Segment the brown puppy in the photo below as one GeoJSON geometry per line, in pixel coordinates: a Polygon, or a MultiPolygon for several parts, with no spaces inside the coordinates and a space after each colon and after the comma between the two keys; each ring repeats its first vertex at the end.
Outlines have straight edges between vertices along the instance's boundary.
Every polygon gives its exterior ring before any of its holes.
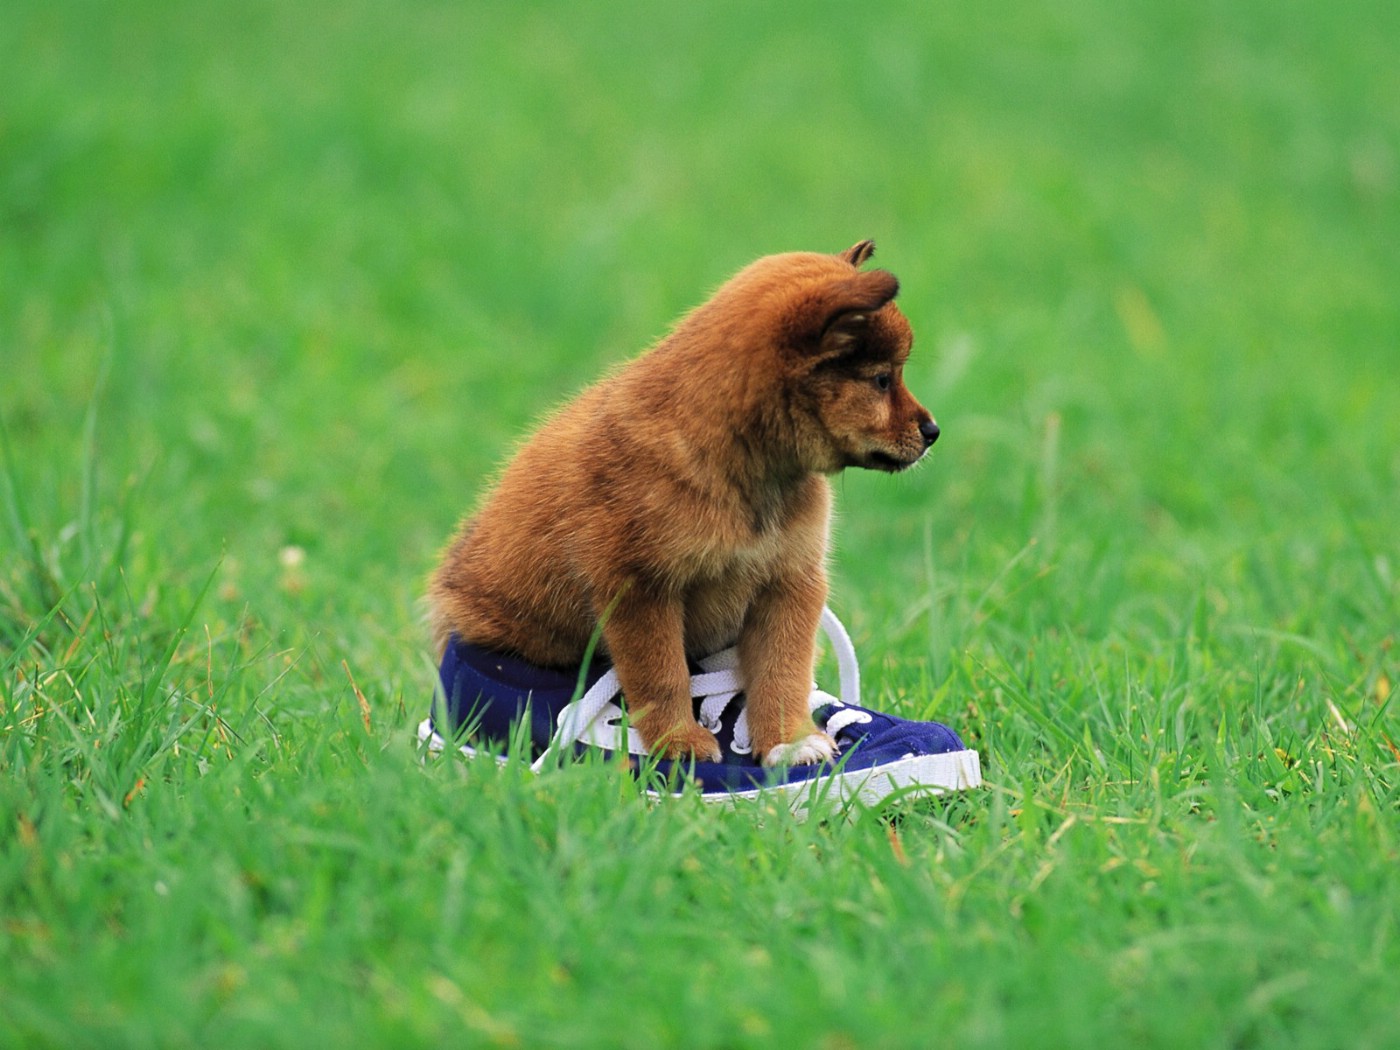
{"type": "Polygon", "coordinates": [[[860,271],[875,249],[865,240],[840,254],[794,253],[763,257],[734,276],[655,347],[583,393],[552,416],[517,454],[477,514],[464,522],[431,580],[430,599],[439,653],[450,635],[546,666],[577,666],[600,622],[602,646],[616,667],[633,724],[651,749],[668,757],[720,758],[717,742],[693,717],[686,661],[737,643],[754,751],[768,764],[816,762],[833,756],[831,739],[815,731],[808,710],[819,618],[824,604],[831,491],[826,476],[851,465],[896,472],[915,463],[938,436],[938,427],[901,381],[913,334],[894,302],[899,282],[885,270],[860,271]]]}

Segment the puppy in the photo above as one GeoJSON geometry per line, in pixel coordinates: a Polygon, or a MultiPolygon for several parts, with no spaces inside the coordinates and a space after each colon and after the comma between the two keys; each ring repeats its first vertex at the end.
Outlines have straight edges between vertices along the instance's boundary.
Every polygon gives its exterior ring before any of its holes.
{"type": "Polygon", "coordinates": [[[693,716],[687,661],[737,643],[754,752],[768,765],[820,762],[834,756],[833,741],[814,729],[808,707],[820,613],[824,607],[831,493],[827,477],[849,466],[896,472],[916,463],[940,433],[932,417],[907,390],[901,375],[912,344],[911,327],[893,301],[900,285],[889,271],[860,269],[875,251],[868,239],[839,254],[795,253],[764,257],[738,273],[654,347],[558,410],[517,453],[475,516],[465,520],[430,581],[431,613],[439,654],[451,636],[548,667],[577,667],[594,632],[618,673],[631,721],[652,751],[668,758],[720,759],[720,746],[693,716]]]}

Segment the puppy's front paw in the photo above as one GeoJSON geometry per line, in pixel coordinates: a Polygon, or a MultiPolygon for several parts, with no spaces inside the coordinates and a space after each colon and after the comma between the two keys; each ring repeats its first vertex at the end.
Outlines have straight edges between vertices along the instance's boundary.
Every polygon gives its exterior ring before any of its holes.
{"type": "Polygon", "coordinates": [[[818,732],[793,742],[778,744],[768,749],[761,760],[764,766],[785,766],[811,764],[834,760],[836,756],[836,748],[834,742],[827,734],[818,732]]]}
{"type": "Polygon", "coordinates": [[[685,760],[693,758],[698,761],[718,762],[722,760],[722,753],[715,736],[695,721],[673,727],[662,734],[650,745],[654,753],[664,758],[685,760]]]}

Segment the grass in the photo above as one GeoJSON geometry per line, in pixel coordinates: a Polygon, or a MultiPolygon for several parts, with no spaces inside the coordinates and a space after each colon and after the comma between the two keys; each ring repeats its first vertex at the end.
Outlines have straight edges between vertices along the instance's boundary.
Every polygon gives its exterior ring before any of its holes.
{"type": "Polygon", "coordinates": [[[1391,692],[1400,674],[1400,387],[1400,77],[1397,9],[1373,1],[945,6],[558,5],[92,4],[17,2],[0,51],[0,1045],[1103,1046],[1393,1046],[1400,1021],[1400,732],[1391,692]],[[516,437],[551,403],[648,342],[741,263],[774,249],[842,247],[874,235],[919,336],[908,378],[946,431],[928,464],[910,476],[842,478],[832,600],[855,635],[871,703],[956,724],[982,753],[989,787],[962,798],[801,825],[765,807],[716,812],[689,798],[651,807],[610,770],[586,765],[545,775],[448,760],[422,765],[410,742],[433,678],[416,601],[437,548],[516,437]]]}

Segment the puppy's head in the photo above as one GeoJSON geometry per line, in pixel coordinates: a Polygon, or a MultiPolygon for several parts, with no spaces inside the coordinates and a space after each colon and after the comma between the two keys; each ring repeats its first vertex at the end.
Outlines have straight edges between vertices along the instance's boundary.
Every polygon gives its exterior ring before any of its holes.
{"type": "Polygon", "coordinates": [[[785,351],[789,380],[788,389],[800,461],[806,469],[829,474],[851,466],[895,472],[916,464],[937,438],[940,431],[930,414],[905,387],[903,372],[913,341],[911,326],[893,301],[900,287],[896,278],[885,270],[860,271],[859,267],[874,254],[873,241],[862,241],[839,255],[814,257],[822,262],[807,264],[786,310],[785,351]]]}

